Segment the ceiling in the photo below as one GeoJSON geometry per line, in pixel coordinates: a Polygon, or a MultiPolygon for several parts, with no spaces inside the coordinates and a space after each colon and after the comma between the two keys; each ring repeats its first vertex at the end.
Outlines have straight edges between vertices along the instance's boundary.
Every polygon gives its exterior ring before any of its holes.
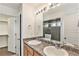
{"type": "MultiPolygon", "coordinates": [[[[17,9],[19,12],[22,8],[22,3],[0,3],[0,5],[6,6],[12,8],[17,9]]],[[[33,8],[38,9],[42,6],[48,4],[46,3],[25,3],[28,4],[30,6],[35,7],[33,8]]]]}
{"type": "Polygon", "coordinates": [[[48,3],[28,3],[28,5],[33,6],[31,7],[37,8],[42,6],[48,3]]]}
{"type": "Polygon", "coordinates": [[[0,3],[0,5],[2,5],[13,8],[18,9],[21,7],[21,3],[0,3]]]}
{"type": "MultiPolygon", "coordinates": [[[[20,9],[22,8],[22,4],[20,3],[0,3],[0,5],[6,6],[11,8],[20,9]]],[[[38,8],[48,3],[25,3],[35,8],[38,8]]]]}
{"type": "MultiPolygon", "coordinates": [[[[8,6],[9,7],[18,9],[22,7],[22,4],[20,3],[0,3],[0,5],[8,6]]],[[[26,3],[29,5],[35,8],[37,8],[46,4],[48,3],[26,3]]]]}

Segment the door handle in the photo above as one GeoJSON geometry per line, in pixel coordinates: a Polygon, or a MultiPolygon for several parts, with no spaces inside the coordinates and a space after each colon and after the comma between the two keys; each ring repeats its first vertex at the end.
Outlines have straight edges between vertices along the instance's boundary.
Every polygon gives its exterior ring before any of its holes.
{"type": "Polygon", "coordinates": [[[20,40],[19,38],[18,40],[20,40]]]}
{"type": "Polygon", "coordinates": [[[79,28],[79,22],[78,20],[78,25],[77,25],[79,28]]]}

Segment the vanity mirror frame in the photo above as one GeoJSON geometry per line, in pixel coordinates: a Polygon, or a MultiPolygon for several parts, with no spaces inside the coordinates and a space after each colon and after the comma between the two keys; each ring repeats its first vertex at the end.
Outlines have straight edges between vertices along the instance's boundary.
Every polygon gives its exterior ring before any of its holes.
{"type": "MultiPolygon", "coordinates": [[[[47,23],[50,30],[52,28],[51,25],[52,22],[56,22],[56,26],[53,27],[55,28],[59,28],[59,32],[60,30],[59,35],[59,39],[53,39],[52,35],[51,37],[51,41],[55,41],[62,42],[63,37],[62,37],[64,32],[63,31],[63,22],[61,17],[58,17],[58,18],[47,20],[45,22],[43,18],[43,37],[45,37],[45,32],[44,34],[45,30],[44,32],[44,27],[45,23],[47,23]],[[59,25],[58,27],[57,23],[60,22],[61,26],[59,25]]],[[[49,31],[51,33],[46,33],[47,34],[51,34],[51,35],[53,34],[49,31]]],[[[43,15],[44,17],[44,14],[43,15]]],[[[50,39],[50,38],[49,37],[49,39],[50,39]]]]}

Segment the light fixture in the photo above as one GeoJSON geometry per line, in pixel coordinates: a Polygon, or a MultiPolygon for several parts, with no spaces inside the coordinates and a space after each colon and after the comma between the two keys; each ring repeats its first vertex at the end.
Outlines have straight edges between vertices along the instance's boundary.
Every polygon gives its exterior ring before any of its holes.
{"type": "Polygon", "coordinates": [[[40,14],[41,13],[47,12],[50,8],[57,8],[55,7],[62,5],[59,3],[48,3],[48,6],[45,7],[41,9],[38,9],[37,13],[36,11],[36,15],[40,14]]]}

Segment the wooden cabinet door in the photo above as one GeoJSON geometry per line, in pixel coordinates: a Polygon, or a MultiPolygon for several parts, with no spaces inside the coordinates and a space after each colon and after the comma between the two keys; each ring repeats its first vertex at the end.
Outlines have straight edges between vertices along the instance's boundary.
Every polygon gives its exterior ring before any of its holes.
{"type": "Polygon", "coordinates": [[[33,51],[30,47],[25,44],[24,45],[24,56],[33,56],[33,51]]]}
{"type": "Polygon", "coordinates": [[[34,52],[34,56],[42,56],[39,54],[35,51],[34,52]]]}
{"type": "Polygon", "coordinates": [[[25,44],[24,44],[24,56],[42,56],[27,45],[25,44]]]}
{"type": "Polygon", "coordinates": [[[29,56],[33,56],[33,54],[28,51],[27,55],[29,56]]]}
{"type": "Polygon", "coordinates": [[[27,56],[27,48],[25,44],[24,45],[24,56],[27,56]]]}
{"type": "Polygon", "coordinates": [[[27,50],[25,50],[24,55],[25,56],[27,56],[27,50]]]}
{"type": "Polygon", "coordinates": [[[25,47],[24,52],[24,56],[27,56],[27,49],[25,47]]]}
{"type": "Polygon", "coordinates": [[[33,49],[28,46],[27,47],[28,54],[34,55],[33,54],[33,49]]]}

